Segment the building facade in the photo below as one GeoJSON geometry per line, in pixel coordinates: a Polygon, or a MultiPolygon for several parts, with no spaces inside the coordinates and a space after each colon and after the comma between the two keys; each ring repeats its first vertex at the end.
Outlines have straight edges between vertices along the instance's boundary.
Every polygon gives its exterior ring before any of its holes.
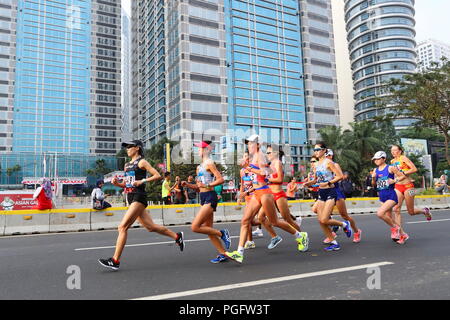
{"type": "Polygon", "coordinates": [[[121,108],[122,124],[121,133],[122,141],[126,141],[133,140],[131,124],[132,87],[131,58],[131,18],[127,12],[122,8],[122,38],[121,71],[121,108]]]}
{"type": "Polygon", "coordinates": [[[450,44],[439,41],[433,39],[429,39],[418,43],[416,50],[417,56],[417,65],[419,70],[425,70],[430,67],[431,67],[433,62],[442,65],[442,57],[450,61],[450,44]]]}
{"type": "MultiPolygon", "coordinates": [[[[349,50],[352,67],[355,95],[355,120],[359,121],[371,119],[378,115],[384,114],[385,110],[377,109],[374,98],[386,95],[382,88],[382,84],[392,78],[401,79],[408,74],[414,73],[416,69],[415,37],[414,0],[345,0],[345,17],[349,50]]],[[[396,128],[407,127],[413,122],[409,118],[394,121],[396,128]]]]}

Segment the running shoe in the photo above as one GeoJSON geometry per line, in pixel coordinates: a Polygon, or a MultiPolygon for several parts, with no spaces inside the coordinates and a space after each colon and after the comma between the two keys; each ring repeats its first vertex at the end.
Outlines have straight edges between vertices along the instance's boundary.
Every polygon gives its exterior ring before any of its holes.
{"type": "Polygon", "coordinates": [[[309,238],[307,233],[305,232],[300,232],[301,236],[300,238],[296,238],[296,240],[298,244],[298,250],[302,252],[306,252],[308,250],[309,246],[309,238]]]}
{"type": "Polygon", "coordinates": [[[400,238],[400,227],[398,226],[394,227],[392,227],[391,230],[391,239],[394,241],[398,241],[400,238]]]}
{"type": "Polygon", "coordinates": [[[361,236],[362,230],[360,229],[358,229],[358,232],[354,233],[354,235],[353,242],[355,243],[359,243],[361,240],[361,236]]]}
{"type": "Polygon", "coordinates": [[[215,264],[228,261],[228,258],[224,255],[220,254],[214,259],[210,260],[211,263],[215,264]]]}
{"type": "Polygon", "coordinates": [[[113,258],[109,258],[107,259],[99,259],[98,262],[104,267],[111,269],[115,271],[119,270],[120,264],[120,262],[116,263],[117,262],[114,262],[113,258]]]}
{"type": "Polygon", "coordinates": [[[242,263],[243,261],[243,255],[241,254],[237,251],[232,251],[234,252],[225,252],[225,256],[239,263],[242,263]]]}
{"type": "Polygon", "coordinates": [[[336,233],[332,232],[333,238],[334,239],[326,238],[323,240],[323,244],[329,244],[335,239],[336,239],[337,236],[336,233]]]}
{"type": "Polygon", "coordinates": [[[179,246],[181,252],[182,251],[183,251],[185,247],[184,238],[184,233],[182,232],[178,232],[177,235],[178,236],[176,240],[175,239],[175,243],[179,246]]]}
{"type": "Polygon", "coordinates": [[[253,241],[247,241],[244,246],[244,249],[252,249],[256,248],[255,242],[253,241]]]}
{"type": "Polygon", "coordinates": [[[426,206],[423,210],[426,217],[427,221],[431,221],[432,219],[432,215],[429,208],[427,207],[426,206]]]}
{"type": "Polygon", "coordinates": [[[395,243],[401,244],[403,244],[409,239],[409,235],[405,233],[401,235],[399,240],[395,243]]]}
{"type": "Polygon", "coordinates": [[[350,223],[347,221],[342,222],[344,223],[343,230],[348,238],[350,238],[352,236],[353,232],[351,228],[350,223]]]}
{"type": "Polygon", "coordinates": [[[222,234],[221,238],[224,243],[225,247],[225,249],[229,249],[231,245],[231,240],[230,235],[228,229],[222,229],[224,230],[220,230],[222,234]]]}
{"type": "Polygon", "coordinates": [[[264,236],[262,230],[263,229],[258,228],[252,232],[252,236],[255,237],[262,237],[264,236]]]}
{"type": "Polygon", "coordinates": [[[268,246],[268,249],[272,249],[276,247],[282,240],[283,239],[279,236],[275,236],[277,237],[272,238],[268,246]]]}
{"type": "Polygon", "coordinates": [[[336,251],[340,250],[340,246],[337,242],[336,244],[332,244],[329,246],[323,249],[326,251],[336,251]]]}

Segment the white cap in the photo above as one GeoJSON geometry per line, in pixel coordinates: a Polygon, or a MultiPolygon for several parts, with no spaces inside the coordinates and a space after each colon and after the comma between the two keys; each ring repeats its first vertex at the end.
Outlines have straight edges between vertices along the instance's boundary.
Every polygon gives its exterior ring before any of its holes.
{"type": "Polygon", "coordinates": [[[387,157],[386,153],[383,151],[379,151],[377,152],[376,152],[374,156],[373,155],[372,160],[374,160],[384,158],[386,159],[387,157]]]}
{"type": "Polygon", "coordinates": [[[327,149],[325,156],[333,156],[334,154],[333,150],[331,149],[327,149]]]}
{"type": "Polygon", "coordinates": [[[252,135],[248,138],[244,140],[244,143],[247,144],[249,142],[254,142],[261,143],[262,141],[259,135],[255,134],[252,135]]]}

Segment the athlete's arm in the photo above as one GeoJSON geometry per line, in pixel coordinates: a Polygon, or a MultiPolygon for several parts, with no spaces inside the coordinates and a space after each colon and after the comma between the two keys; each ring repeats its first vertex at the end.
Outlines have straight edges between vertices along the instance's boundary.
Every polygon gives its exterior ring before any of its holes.
{"type": "Polygon", "coordinates": [[[207,164],[206,168],[214,175],[215,179],[216,180],[209,184],[209,187],[214,187],[218,185],[220,185],[224,183],[224,180],[221,174],[218,170],[214,162],[213,161],[209,161],[207,164]]]}
{"type": "Polygon", "coordinates": [[[376,169],[373,169],[372,178],[371,183],[374,188],[376,185],[376,169]]]}
{"type": "Polygon", "coordinates": [[[139,186],[146,182],[150,182],[154,181],[159,180],[162,178],[159,172],[154,168],[144,159],[138,163],[139,168],[144,169],[151,174],[151,177],[136,181],[132,184],[135,186],[139,186]]]}
{"type": "Polygon", "coordinates": [[[256,156],[256,160],[255,162],[259,168],[258,170],[251,165],[245,169],[250,172],[261,176],[265,176],[266,175],[266,171],[262,168],[265,166],[267,166],[266,164],[267,162],[264,155],[263,155],[261,151],[259,151],[256,155],[252,156],[255,158],[256,156]]]}
{"type": "MultiPolygon", "coordinates": [[[[126,186],[125,182],[119,183],[117,177],[118,176],[114,176],[111,181],[111,183],[115,186],[123,188],[127,187],[126,186]]],[[[124,170],[125,172],[125,167],[124,170]]]]}
{"type": "Polygon", "coordinates": [[[405,175],[410,175],[415,173],[419,170],[417,168],[411,160],[405,156],[404,157],[404,161],[410,169],[404,172],[405,175]]]}
{"type": "Polygon", "coordinates": [[[322,187],[329,186],[332,184],[336,183],[341,180],[342,180],[343,176],[343,174],[341,170],[335,164],[335,163],[330,161],[328,164],[328,168],[335,174],[334,178],[327,182],[321,183],[321,185],[322,187]]]}
{"type": "Polygon", "coordinates": [[[276,171],[277,175],[277,178],[270,178],[269,176],[269,182],[274,183],[282,183],[283,181],[284,175],[282,167],[281,161],[277,161],[274,166],[275,166],[276,171]]]}
{"type": "Polygon", "coordinates": [[[407,179],[407,177],[405,173],[400,170],[396,167],[394,166],[390,166],[389,168],[389,172],[394,174],[397,177],[394,181],[394,183],[396,183],[403,180],[407,179]]]}

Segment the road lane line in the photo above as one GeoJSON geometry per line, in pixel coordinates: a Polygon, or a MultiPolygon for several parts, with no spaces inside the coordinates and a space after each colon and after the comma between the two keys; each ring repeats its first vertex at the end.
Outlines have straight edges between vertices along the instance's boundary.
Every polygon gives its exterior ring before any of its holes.
{"type": "Polygon", "coordinates": [[[358,270],[395,264],[394,263],[385,261],[386,262],[380,262],[369,264],[328,270],[308,273],[289,276],[273,278],[261,280],[239,283],[228,285],[219,286],[201,289],[191,290],[180,292],[137,298],[131,300],[160,300],[184,297],[208,293],[229,290],[237,289],[274,283],[295,280],[338,273],[358,270]]]}
{"type": "Polygon", "coordinates": [[[445,221],[450,221],[450,219],[440,219],[438,220],[424,221],[408,222],[407,223],[407,224],[411,224],[426,223],[438,222],[445,221]]]}
{"type": "MultiPolygon", "coordinates": [[[[163,242],[155,242],[149,243],[133,244],[127,245],[124,247],[131,247],[150,246],[155,245],[170,244],[174,244],[174,241],[167,241],[163,242]]],[[[99,247],[81,248],[73,249],[76,251],[100,250],[105,249],[112,249],[116,247],[114,246],[102,246],[104,247],[99,247]]],[[[209,238],[203,238],[201,239],[184,240],[184,242],[192,242],[205,241],[209,241],[209,238]]],[[[229,238],[239,238],[239,236],[232,236],[229,238]]]]}

